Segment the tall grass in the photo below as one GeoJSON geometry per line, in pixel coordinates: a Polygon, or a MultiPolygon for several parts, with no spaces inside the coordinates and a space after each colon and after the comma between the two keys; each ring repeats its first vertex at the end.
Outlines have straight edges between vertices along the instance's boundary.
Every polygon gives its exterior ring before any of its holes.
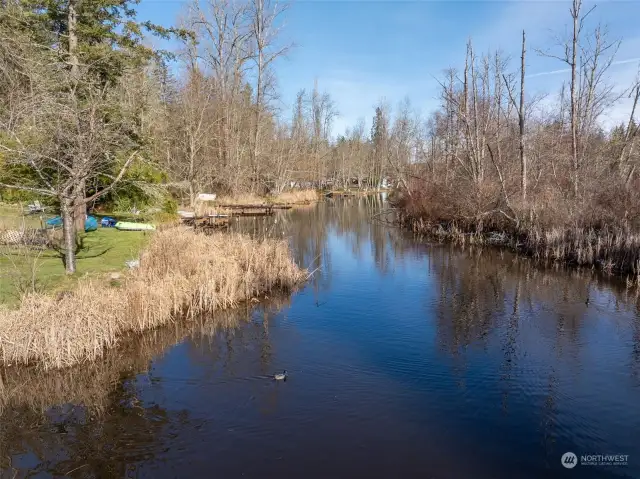
{"type": "Polygon", "coordinates": [[[101,357],[106,349],[114,347],[123,335],[155,328],[166,323],[233,306],[275,289],[289,291],[306,278],[306,273],[294,264],[286,241],[266,239],[256,240],[240,234],[226,234],[200,235],[184,229],[176,228],[156,233],[141,258],[139,267],[126,276],[119,287],[104,288],[98,281],[89,279],[82,281],[70,293],[57,297],[34,293],[25,295],[18,309],[12,310],[5,308],[0,310],[0,361],[5,364],[39,364],[46,368],[61,368],[101,357]]]}
{"type": "Polygon", "coordinates": [[[237,194],[218,197],[213,204],[245,205],[253,205],[266,204],[266,197],[257,195],[252,193],[237,193],[237,194]]]}
{"type": "Polygon", "coordinates": [[[272,197],[273,202],[277,203],[290,204],[294,205],[297,204],[307,204],[315,202],[318,200],[318,194],[316,190],[307,189],[305,190],[295,190],[285,191],[279,194],[272,197]]]}
{"type": "Polygon", "coordinates": [[[282,193],[265,196],[259,196],[252,193],[242,193],[231,196],[224,196],[217,199],[213,204],[248,205],[275,204],[286,204],[290,205],[299,204],[307,204],[318,200],[318,195],[317,191],[312,189],[300,190],[295,190],[283,191],[282,193]]]}
{"type": "MultiPolygon", "coordinates": [[[[220,332],[228,331],[232,333],[234,329],[251,319],[250,309],[246,308],[234,308],[217,312],[213,315],[201,315],[193,318],[193,321],[182,321],[140,334],[123,337],[116,348],[108,351],[101,360],[62,369],[52,369],[45,371],[40,368],[28,367],[0,368],[0,422],[4,419],[3,415],[13,411],[28,409],[38,413],[44,413],[56,405],[67,404],[76,404],[81,405],[92,414],[99,415],[109,403],[109,397],[120,380],[124,371],[132,376],[148,370],[150,361],[162,355],[167,349],[189,337],[196,338],[212,338],[220,332]]],[[[270,296],[269,300],[257,306],[265,312],[278,311],[289,302],[289,295],[270,296]]]]}

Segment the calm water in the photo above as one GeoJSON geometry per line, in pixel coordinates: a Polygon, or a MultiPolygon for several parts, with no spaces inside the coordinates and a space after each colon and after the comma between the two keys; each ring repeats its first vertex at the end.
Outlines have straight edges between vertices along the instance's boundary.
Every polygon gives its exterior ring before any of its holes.
{"type": "Polygon", "coordinates": [[[297,262],[315,272],[309,284],[290,298],[274,297],[254,308],[219,314],[190,326],[179,324],[133,339],[101,363],[47,375],[22,370],[2,373],[0,391],[0,463],[4,477],[178,477],[459,478],[640,477],[640,315],[637,300],[616,285],[583,273],[535,268],[529,261],[506,254],[427,244],[371,218],[386,207],[378,197],[324,203],[271,218],[247,219],[233,228],[290,239],[297,262]],[[572,470],[561,467],[560,456],[569,450],[577,454],[628,454],[628,466],[578,466],[572,470]],[[274,383],[268,376],[287,368],[287,383],[274,383]]]}

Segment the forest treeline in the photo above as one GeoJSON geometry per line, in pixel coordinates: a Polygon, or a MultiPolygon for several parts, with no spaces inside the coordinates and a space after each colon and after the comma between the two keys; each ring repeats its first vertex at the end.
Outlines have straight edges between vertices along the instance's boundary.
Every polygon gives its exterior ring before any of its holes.
{"type": "Polygon", "coordinates": [[[276,83],[278,62],[293,48],[281,30],[288,6],[271,0],[191,0],[173,27],[154,25],[139,19],[130,0],[5,0],[0,6],[0,193],[5,200],[37,196],[60,206],[68,249],[89,205],[108,201],[121,207],[157,203],[175,209],[175,200],[192,205],[198,193],[215,192],[224,194],[281,192],[292,187],[377,188],[390,183],[399,189],[404,221],[416,230],[481,235],[491,230],[538,254],[616,269],[637,270],[637,236],[640,208],[637,104],[640,94],[640,83],[617,85],[609,82],[609,73],[620,43],[601,26],[588,30],[586,18],[598,13],[584,8],[580,0],[568,1],[567,36],[556,48],[541,52],[528,45],[523,31],[521,56],[516,61],[499,52],[479,54],[470,40],[465,57],[439,77],[441,106],[423,117],[406,101],[393,108],[382,99],[371,113],[370,130],[363,120],[336,137],[332,126],[340,108],[319,85],[303,85],[289,111],[283,109],[276,83]],[[553,57],[569,71],[561,90],[543,98],[526,94],[527,60],[532,54],[553,57]],[[600,120],[623,98],[630,98],[629,121],[608,130],[600,120]],[[171,52],[149,47],[152,34],[170,40],[171,52]],[[611,256],[600,254],[604,243],[618,252],[611,256]]]}

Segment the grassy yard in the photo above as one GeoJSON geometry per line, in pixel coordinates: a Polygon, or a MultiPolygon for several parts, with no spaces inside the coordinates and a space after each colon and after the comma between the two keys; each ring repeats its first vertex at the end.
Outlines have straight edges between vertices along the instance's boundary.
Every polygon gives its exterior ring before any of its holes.
{"type": "MultiPolygon", "coordinates": [[[[0,203],[0,230],[13,229],[19,229],[23,227],[30,228],[41,228],[42,224],[41,215],[37,214],[29,215],[24,215],[19,206],[0,203]]],[[[42,216],[45,220],[55,215],[52,214],[47,213],[42,216]]],[[[26,203],[24,206],[26,210],[26,203]]]]}
{"type": "Polygon", "coordinates": [[[78,252],[77,273],[70,277],[65,274],[63,263],[58,252],[49,249],[41,251],[34,249],[0,246],[0,303],[13,305],[17,303],[21,291],[32,285],[35,278],[36,290],[47,291],[63,290],[71,287],[79,277],[86,275],[95,275],[122,270],[125,266],[125,261],[136,257],[150,236],[149,232],[135,232],[119,231],[113,228],[98,228],[98,231],[82,234],[82,249],[78,252]]]}

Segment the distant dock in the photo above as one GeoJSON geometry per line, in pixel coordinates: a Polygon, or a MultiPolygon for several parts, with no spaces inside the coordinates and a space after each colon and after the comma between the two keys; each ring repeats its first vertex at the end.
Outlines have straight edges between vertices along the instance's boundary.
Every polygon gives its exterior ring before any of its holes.
{"type": "Polygon", "coordinates": [[[230,214],[233,216],[270,216],[274,214],[274,210],[279,209],[291,209],[293,206],[281,204],[254,204],[250,205],[246,204],[219,204],[218,207],[225,210],[230,210],[230,214]]]}

